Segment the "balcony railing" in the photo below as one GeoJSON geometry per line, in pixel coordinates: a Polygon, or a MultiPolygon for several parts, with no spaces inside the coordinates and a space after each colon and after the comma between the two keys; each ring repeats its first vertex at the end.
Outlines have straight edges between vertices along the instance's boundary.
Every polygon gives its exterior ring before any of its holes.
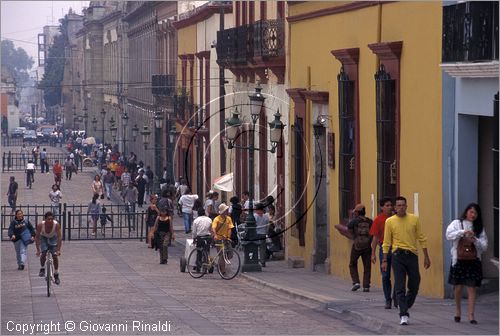
{"type": "Polygon", "coordinates": [[[479,61],[498,60],[498,28],[499,11],[498,2],[478,1],[480,2],[467,2],[443,7],[443,49],[442,62],[470,62],[479,61]]]}
{"type": "Polygon", "coordinates": [[[227,29],[217,32],[217,44],[218,64],[228,67],[251,64],[257,61],[266,61],[278,58],[284,58],[285,53],[284,46],[284,20],[281,19],[277,20],[263,20],[250,24],[227,29]]]}
{"type": "Polygon", "coordinates": [[[169,96],[173,95],[176,84],[175,81],[175,75],[159,74],[161,75],[152,75],[152,95],[169,96]]]}

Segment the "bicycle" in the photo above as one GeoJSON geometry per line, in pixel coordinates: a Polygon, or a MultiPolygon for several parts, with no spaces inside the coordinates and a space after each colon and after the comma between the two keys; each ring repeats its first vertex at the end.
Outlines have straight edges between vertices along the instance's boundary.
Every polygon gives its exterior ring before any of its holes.
{"type": "Polygon", "coordinates": [[[34,171],[30,170],[28,170],[26,171],[27,177],[27,182],[29,189],[32,189],[32,184],[34,181],[34,171]]]}
{"type": "Polygon", "coordinates": [[[53,276],[54,272],[53,259],[52,252],[48,249],[47,253],[45,265],[46,274],[47,292],[47,296],[50,297],[52,284],[54,281],[53,276]]]}
{"type": "Polygon", "coordinates": [[[231,246],[231,240],[223,240],[222,242],[213,244],[220,249],[215,256],[210,256],[209,253],[205,247],[196,247],[189,255],[187,264],[189,274],[194,278],[201,278],[211,269],[217,267],[218,272],[221,277],[226,280],[231,280],[239,273],[241,262],[239,254],[231,246]],[[199,265],[197,258],[198,252],[201,252],[201,265],[199,265]],[[197,265],[194,267],[191,265],[197,265]]]}

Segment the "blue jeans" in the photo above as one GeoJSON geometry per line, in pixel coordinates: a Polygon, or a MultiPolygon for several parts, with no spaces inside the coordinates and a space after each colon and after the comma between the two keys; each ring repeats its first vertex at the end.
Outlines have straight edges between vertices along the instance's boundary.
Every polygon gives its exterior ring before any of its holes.
{"type": "Polygon", "coordinates": [[[134,202],[127,202],[126,210],[127,214],[128,228],[129,232],[131,231],[135,231],[136,223],[135,204],[134,202]]]}
{"type": "Polygon", "coordinates": [[[20,239],[15,242],[14,243],[16,253],[17,261],[18,265],[25,265],[27,256],[27,247],[24,243],[22,239],[20,239]]]}
{"type": "Polygon", "coordinates": [[[187,213],[183,212],[183,218],[185,230],[186,233],[191,230],[192,219],[192,215],[191,213],[187,213]]]}
{"type": "Polygon", "coordinates": [[[105,183],[106,193],[107,198],[109,199],[111,198],[111,194],[113,186],[113,183],[105,183]]]}
{"type": "MultiPolygon", "coordinates": [[[[382,277],[382,283],[385,300],[387,301],[391,300],[391,292],[392,288],[391,279],[391,273],[392,253],[392,249],[389,249],[389,253],[387,255],[387,268],[386,272],[384,272],[380,269],[382,277]]],[[[379,259],[380,265],[382,265],[383,255],[382,245],[379,245],[379,259]]],[[[396,299],[395,294],[395,292],[393,296],[392,296],[395,301],[396,299]]]]}

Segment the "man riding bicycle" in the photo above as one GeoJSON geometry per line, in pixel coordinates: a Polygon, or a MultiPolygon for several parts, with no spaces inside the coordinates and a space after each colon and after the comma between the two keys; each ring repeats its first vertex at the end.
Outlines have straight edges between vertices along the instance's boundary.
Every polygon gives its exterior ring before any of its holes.
{"type": "Polygon", "coordinates": [[[26,179],[27,187],[31,186],[30,185],[30,183],[34,183],[34,181],[35,165],[32,160],[29,160],[26,166],[26,179]]]}
{"type": "Polygon", "coordinates": [[[52,254],[54,263],[54,282],[58,285],[60,284],[59,273],[58,274],[59,259],[58,257],[61,253],[62,239],[61,228],[60,224],[54,220],[54,214],[50,211],[44,214],[44,221],[36,225],[36,235],[35,239],[37,252],[36,255],[40,257],[41,268],[39,274],[40,278],[45,276],[45,264],[48,250],[52,254]]]}

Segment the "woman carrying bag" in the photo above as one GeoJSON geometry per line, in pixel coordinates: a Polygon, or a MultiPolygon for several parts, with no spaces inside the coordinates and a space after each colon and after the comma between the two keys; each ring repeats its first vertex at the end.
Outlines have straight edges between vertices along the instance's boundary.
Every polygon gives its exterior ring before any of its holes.
{"type": "Polygon", "coordinates": [[[454,319],[457,323],[461,321],[461,299],[463,288],[466,285],[468,296],[468,317],[471,324],[477,324],[474,314],[476,297],[476,288],[481,286],[482,277],[482,271],[481,254],[487,249],[487,237],[483,227],[482,221],[481,210],[478,204],[470,203],[465,209],[460,218],[453,221],[449,224],[446,233],[447,240],[452,240],[451,256],[452,260],[449,276],[448,283],[454,285],[454,294],[456,306],[456,311],[454,319]]]}
{"type": "Polygon", "coordinates": [[[15,247],[16,254],[18,266],[18,270],[23,270],[26,262],[27,252],[27,246],[34,242],[34,238],[36,233],[34,228],[28,220],[24,218],[24,213],[20,210],[15,211],[15,217],[12,221],[9,227],[8,234],[15,247]]]}

